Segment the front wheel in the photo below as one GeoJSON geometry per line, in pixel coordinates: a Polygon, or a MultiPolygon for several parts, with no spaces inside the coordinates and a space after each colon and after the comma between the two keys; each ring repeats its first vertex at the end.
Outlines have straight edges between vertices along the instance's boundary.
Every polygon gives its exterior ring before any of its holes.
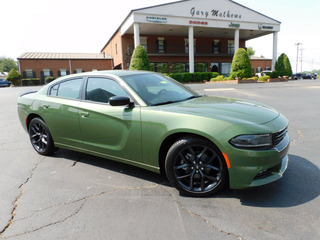
{"type": "Polygon", "coordinates": [[[46,156],[51,155],[54,153],[54,144],[49,130],[46,124],[42,119],[38,118],[35,118],[31,120],[29,127],[29,135],[31,143],[33,147],[39,154],[44,155],[46,156]]]}
{"type": "Polygon", "coordinates": [[[182,194],[194,196],[207,196],[217,192],[222,188],[226,181],[227,177],[227,168],[222,156],[218,149],[210,142],[202,139],[194,138],[182,138],[172,145],[167,154],[165,162],[165,168],[168,179],[174,187],[176,187],[182,194]]]}

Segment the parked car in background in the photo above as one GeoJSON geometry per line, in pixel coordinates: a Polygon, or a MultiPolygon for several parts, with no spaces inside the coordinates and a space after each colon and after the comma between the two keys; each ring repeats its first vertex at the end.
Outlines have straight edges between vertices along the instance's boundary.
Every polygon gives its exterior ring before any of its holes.
{"type": "Polygon", "coordinates": [[[293,75],[293,78],[296,79],[317,79],[317,74],[315,73],[297,73],[293,75]]]}
{"type": "Polygon", "coordinates": [[[259,73],[254,74],[259,78],[262,76],[268,75],[269,77],[272,71],[270,70],[266,70],[259,73]]]}
{"type": "Polygon", "coordinates": [[[317,73],[311,73],[311,78],[313,79],[317,79],[318,75],[317,77],[317,73]]]}
{"type": "Polygon", "coordinates": [[[4,78],[0,78],[0,87],[10,87],[11,86],[11,82],[10,81],[6,81],[6,79],[4,78]]]}
{"type": "Polygon", "coordinates": [[[112,71],[90,72],[65,76],[48,84],[38,91],[23,93],[18,100],[18,114],[23,127],[29,135],[31,145],[40,155],[52,155],[59,147],[82,152],[129,164],[159,173],[165,173],[172,185],[185,195],[204,196],[218,192],[226,184],[235,189],[260,186],[280,179],[287,168],[288,161],[289,137],[287,133],[288,120],[273,108],[251,101],[200,95],[184,85],[164,75],[150,72],[116,70],[112,71]]]}

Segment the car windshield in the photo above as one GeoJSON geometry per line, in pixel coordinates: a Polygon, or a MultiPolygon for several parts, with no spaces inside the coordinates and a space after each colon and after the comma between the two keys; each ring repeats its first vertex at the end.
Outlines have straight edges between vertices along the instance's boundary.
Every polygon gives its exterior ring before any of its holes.
{"type": "Polygon", "coordinates": [[[158,74],[154,73],[146,73],[144,74],[137,74],[133,75],[123,76],[122,77],[131,88],[145,101],[145,103],[152,106],[168,104],[183,101],[201,96],[197,94],[197,93],[188,88],[172,79],[163,75],[158,74]]]}

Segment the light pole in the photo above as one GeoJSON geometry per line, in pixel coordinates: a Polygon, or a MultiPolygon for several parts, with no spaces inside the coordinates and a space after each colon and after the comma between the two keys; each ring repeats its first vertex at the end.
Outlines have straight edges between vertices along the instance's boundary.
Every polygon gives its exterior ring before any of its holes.
{"type": "Polygon", "coordinates": [[[301,43],[297,43],[295,44],[297,47],[297,53],[296,66],[296,74],[298,71],[298,62],[299,58],[298,60],[299,52],[299,46],[303,44],[301,43]]]}

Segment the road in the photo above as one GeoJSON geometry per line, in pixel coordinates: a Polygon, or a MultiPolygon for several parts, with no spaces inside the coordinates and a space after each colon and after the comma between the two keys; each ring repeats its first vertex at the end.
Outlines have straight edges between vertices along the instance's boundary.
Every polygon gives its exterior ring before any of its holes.
{"type": "Polygon", "coordinates": [[[21,87],[0,88],[0,213],[0,239],[118,239],[244,239],[291,239],[320,239],[320,159],[319,154],[320,132],[320,80],[300,80],[282,83],[234,84],[189,84],[190,87],[203,94],[255,100],[273,106],[290,120],[291,147],[289,153],[290,161],[287,171],[282,179],[269,185],[257,188],[242,190],[232,190],[226,189],[214,196],[205,198],[193,198],[181,196],[168,182],[166,178],[160,175],[130,166],[83,154],[60,149],[53,157],[44,157],[36,154],[18,120],[16,105],[17,96],[21,92],[31,90],[35,87],[21,87]]]}

